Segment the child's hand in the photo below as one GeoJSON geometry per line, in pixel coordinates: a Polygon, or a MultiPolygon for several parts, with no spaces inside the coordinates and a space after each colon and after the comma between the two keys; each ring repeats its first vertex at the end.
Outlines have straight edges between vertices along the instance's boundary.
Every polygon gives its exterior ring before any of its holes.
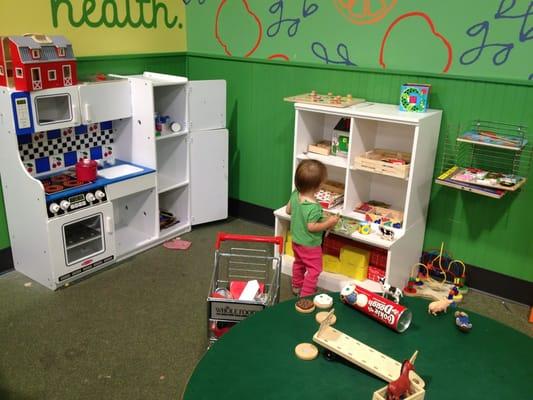
{"type": "Polygon", "coordinates": [[[340,217],[341,216],[333,214],[335,215],[330,215],[327,220],[327,225],[328,229],[332,228],[333,227],[337,224],[340,219],[340,217]]]}

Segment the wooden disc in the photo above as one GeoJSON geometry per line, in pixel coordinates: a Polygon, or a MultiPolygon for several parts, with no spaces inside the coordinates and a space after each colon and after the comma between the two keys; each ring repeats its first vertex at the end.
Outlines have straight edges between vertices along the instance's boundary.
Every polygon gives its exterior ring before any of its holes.
{"type": "Polygon", "coordinates": [[[305,298],[301,298],[303,299],[299,299],[295,304],[295,307],[298,312],[303,313],[311,313],[315,310],[315,306],[312,300],[307,299],[305,298]]]}
{"type": "Polygon", "coordinates": [[[318,355],[318,348],[314,345],[310,343],[299,343],[295,348],[295,353],[298,358],[304,360],[311,360],[315,359],[318,355]]]}
{"type": "MultiPolygon", "coordinates": [[[[319,324],[322,323],[329,313],[328,311],[321,311],[316,314],[315,317],[316,320],[319,324]]],[[[330,320],[332,326],[336,321],[336,316],[333,314],[330,320]]]]}
{"type": "Polygon", "coordinates": [[[313,302],[315,306],[321,309],[328,309],[332,307],[333,303],[333,298],[330,296],[326,294],[319,294],[314,297],[313,302]]]}

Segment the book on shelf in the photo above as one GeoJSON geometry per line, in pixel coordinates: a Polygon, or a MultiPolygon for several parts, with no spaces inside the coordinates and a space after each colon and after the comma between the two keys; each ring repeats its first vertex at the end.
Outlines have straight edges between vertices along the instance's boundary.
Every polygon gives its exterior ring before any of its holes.
{"type": "Polygon", "coordinates": [[[489,131],[482,131],[472,130],[464,133],[459,137],[457,139],[458,141],[489,146],[494,147],[511,150],[520,150],[524,148],[529,141],[523,137],[512,135],[504,135],[489,131]]]}
{"type": "Polygon", "coordinates": [[[453,177],[461,173],[463,169],[457,166],[454,166],[449,169],[443,173],[436,179],[436,183],[446,186],[458,189],[463,190],[482,195],[498,199],[504,196],[507,192],[507,191],[500,189],[491,188],[470,183],[462,181],[455,180],[453,177]]]}

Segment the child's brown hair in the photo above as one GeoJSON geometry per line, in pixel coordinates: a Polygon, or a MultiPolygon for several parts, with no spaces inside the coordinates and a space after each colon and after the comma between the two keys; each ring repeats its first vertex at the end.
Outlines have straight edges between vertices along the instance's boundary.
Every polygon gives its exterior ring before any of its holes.
{"type": "Polygon", "coordinates": [[[303,193],[313,190],[317,190],[327,177],[327,170],[325,165],[319,161],[307,159],[300,162],[295,173],[295,185],[298,192],[303,193]]]}

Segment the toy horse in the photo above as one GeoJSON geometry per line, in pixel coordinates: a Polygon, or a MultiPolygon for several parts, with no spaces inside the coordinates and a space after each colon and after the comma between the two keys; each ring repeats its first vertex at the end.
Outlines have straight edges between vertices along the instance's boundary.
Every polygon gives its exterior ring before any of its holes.
{"type": "Polygon", "coordinates": [[[401,370],[400,377],[394,381],[390,382],[387,387],[387,400],[399,400],[405,396],[409,394],[411,384],[409,378],[409,374],[414,368],[414,364],[418,351],[416,351],[413,355],[409,360],[405,360],[402,364],[401,370]]]}

